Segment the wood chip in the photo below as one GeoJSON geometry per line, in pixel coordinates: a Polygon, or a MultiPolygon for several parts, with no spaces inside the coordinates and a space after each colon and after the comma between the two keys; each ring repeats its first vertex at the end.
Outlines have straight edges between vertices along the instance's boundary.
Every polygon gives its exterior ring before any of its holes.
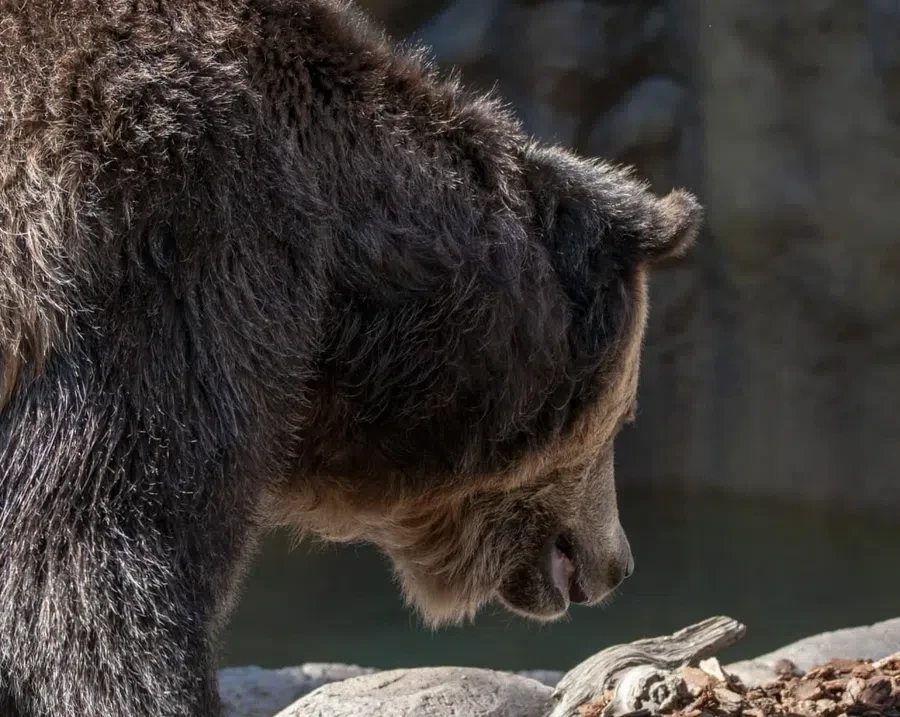
{"type": "Polygon", "coordinates": [[[710,713],[718,717],[900,717],[900,659],[874,664],[870,661],[836,660],[815,667],[800,677],[790,663],[780,665],[780,677],[766,684],[748,689],[712,679],[709,685],[695,673],[684,672],[685,684],[694,681],[701,692],[687,711],[673,713],[677,717],[700,717],[701,713],[710,713]]]}
{"type": "Polygon", "coordinates": [[[844,659],[832,659],[827,662],[825,666],[832,668],[835,672],[843,674],[865,666],[868,666],[867,663],[856,660],[844,659]]]}
{"type": "Polygon", "coordinates": [[[859,677],[853,677],[848,680],[847,687],[845,691],[843,701],[847,703],[855,703],[866,686],[866,681],[859,677]]]}
{"type": "Polygon", "coordinates": [[[717,659],[713,657],[699,662],[699,668],[704,672],[711,676],[716,680],[723,683],[728,683],[728,678],[717,659]]]}
{"type": "Polygon", "coordinates": [[[843,693],[846,691],[850,678],[846,677],[842,677],[836,679],[830,680],[823,683],[824,690],[834,693],[843,693]]]}
{"type": "Polygon", "coordinates": [[[892,686],[890,678],[880,677],[873,677],[868,682],[858,697],[858,701],[865,706],[872,709],[879,709],[887,705],[892,696],[892,686]]]}
{"type": "Polygon", "coordinates": [[[729,715],[736,715],[740,713],[744,703],[742,696],[726,688],[715,688],[713,693],[718,704],[719,710],[729,715]]]}
{"type": "Polygon", "coordinates": [[[823,693],[821,684],[816,681],[810,680],[801,682],[792,690],[793,697],[798,700],[815,700],[822,696],[823,693]]]}
{"type": "MultiPolygon", "coordinates": [[[[725,672],[715,660],[702,660],[699,668],[685,667],[677,673],[683,682],[678,704],[673,703],[660,713],[677,717],[900,717],[900,655],[889,660],[876,663],[871,661],[833,660],[813,668],[803,675],[798,675],[792,663],[782,664],[779,677],[768,683],[748,689],[725,672]]],[[[602,711],[585,713],[581,717],[607,717],[602,711]]]]}
{"type": "Polygon", "coordinates": [[[689,694],[693,697],[699,696],[702,691],[710,687],[713,683],[713,679],[711,675],[701,669],[692,667],[686,667],[682,669],[682,677],[686,684],[689,694]]]}

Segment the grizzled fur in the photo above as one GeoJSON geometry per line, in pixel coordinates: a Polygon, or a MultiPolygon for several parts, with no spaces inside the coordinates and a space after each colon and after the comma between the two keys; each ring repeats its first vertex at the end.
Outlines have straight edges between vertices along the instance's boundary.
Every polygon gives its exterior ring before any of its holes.
{"type": "Polygon", "coordinates": [[[337,0],[0,0],[0,713],[9,717],[218,715],[215,641],[245,562],[262,530],[279,523],[336,540],[372,540],[393,557],[407,595],[432,623],[461,619],[494,598],[523,614],[550,620],[566,612],[570,595],[547,575],[551,552],[563,537],[585,602],[596,602],[629,572],[630,553],[617,518],[612,471],[612,439],[633,408],[650,264],[689,246],[701,213],[691,195],[677,191],[661,201],[625,171],[534,143],[494,100],[471,95],[430,69],[418,54],[398,49],[337,0]]]}

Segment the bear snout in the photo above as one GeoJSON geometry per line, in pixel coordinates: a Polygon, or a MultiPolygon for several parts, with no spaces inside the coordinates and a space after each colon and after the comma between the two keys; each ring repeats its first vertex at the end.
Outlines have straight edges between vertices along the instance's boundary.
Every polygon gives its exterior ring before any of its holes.
{"type": "Polygon", "coordinates": [[[610,563],[608,583],[613,590],[620,585],[626,579],[631,576],[634,570],[634,559],[629,548],[622,557],[610,563]]]}
{"type": "Polygon", "coordinates": [[[610,574],[608,582],[611,590],[619,586],[622,582],[633,574],[635,565],[633,555],[630,544],[620,524],[618,532],[618,547],[615,553],[616,557],[610,562],[610,574]]]}
{"type": "Polygon", "coordinates": [[[611,540],[598,543],[586,540],[581,544],[576,540],[570,540],[569,545],[574,546],[570,549],[575,564],[578,578],[577,585],[569,590],[569,600],[573,603],[595,605],[601,602],[634,572],[634,560],[630,545],[620,525],[611,540]]]}
{"type": "Polygon", "coordinates": [[[620,527],[613,531],[614,538],[597,542],[568,531],[551,534],[539,549],[529,557],[521,556],[516,568],[503,581],[498,594],[501,603],[514,612],[529,618],[545,621],[554,621],[564,616],[572,604],[596,605],[600,603],[633,572],[634,562],[629,543],[620,527]]]}

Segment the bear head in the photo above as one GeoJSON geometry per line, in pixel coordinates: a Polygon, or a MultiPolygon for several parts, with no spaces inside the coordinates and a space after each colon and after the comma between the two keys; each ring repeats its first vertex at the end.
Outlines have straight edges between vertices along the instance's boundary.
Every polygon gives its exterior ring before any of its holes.
{"type": "MultiPolygon", "coordinates": [[[[407,598],[434,625],[471,618],[485,602],[496,601],[517,614],[543,621],[559,619],[572,603],[599,604],[634,568],[630,546],[618,518],[614,476],[614,441],[619,430],[634,418],[641,347],[645,330],[648,274],[651,266],[683,254],[694,241],[701,223],[702,208],[691,194],[678,189],[660,198],[628,170],[529,142],[522,154],[522,183],[529,207],[523,220],[545,274],[532,285],[519,286],[517,310],[539,316],[528,332],[512,334],[490,321],[474,327],[469,347],[460,353],[445,350],[466,327],[432,327],[452,337],[433,346],[406,322],[394,337],[408,366],[391,361],[392,341],[365,326],[389,320],[377,310],[370,317],[349,307],[346,315],[377,348],[361,365],[358,347],[335,362],[333,383],[316,411],[320,446],[329,446],[313,473],[325,479],[321,489],[296,490],[288,512],[294,524],[299,511],[304,529],[333,540],[374,542],[392,559],[407,598]],[[397,382],[400,391],[423,392],[421,380],[413,390],[398,376],[433,364],[437,365],[429,402],[420,396],[415,405],[426,405],[416,420],[390,419],[391,405],[404,412],[390,392],[368,401],[373,381],[397,382]],[[483,361],[466,360],[479,352],[500,357],[510,364],[492,387],[483,361]],[[474,382],[485,400],[457,405],[474,382]],[[447,390],[439,377],[442,371],[457,390],[447,390]],[[522,342],[498,351],[497,342],[522,342]],[[417,351],[431,352],[431,359],[418,356],[417,351]]],[[[336,332],[346,344],[347,327],[336,332]]]]}
{"type": "Polygon", "coordinates": [[[392,559],[407,597],[433,625],[468,618],[490,600],[540,621],[560,618],[572,602],[594,604],[604,599],[633,569],[632,553],[618,518],[613,472],[615,435],[633,417],[646,315],[648,269],[687,250],[698,233],[703,210],[691,194],[680,189],[658,197],[632,171],[533,140],[496,101],[464,92],[455,81],[440,80],[417,56],[406,56],[360,25],[351,30],[324,15],[316,19],[315,32],[335,34],[326,68],[306,62],[309,87],[327,88],[327,106],[306,105],[303,146],[317,153],[302,166],[320,167],[315,190],[325,193],[331,226],[326,253],[330,312],[325,317],[302,459],[288,498],[279,495],[274,511],[286,522],[331,540],[374,542],[392,559]],[[337,46],[357,49],[342,59],[333,52],[337,46]]]}

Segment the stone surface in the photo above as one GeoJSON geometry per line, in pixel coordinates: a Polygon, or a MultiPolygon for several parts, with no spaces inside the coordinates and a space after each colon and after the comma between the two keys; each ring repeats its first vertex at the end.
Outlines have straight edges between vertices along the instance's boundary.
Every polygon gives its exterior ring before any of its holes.
{"type": "Polygon", "coordinates": [[[591,132],[588,141],[589,146],[601,147],[615,156],[626,156],[647,147],[655,147],[667,145],[678,136],[681,107],[685,93],[684,88],[670,78],[652,77],[643,81],[629,91],[618,105],[605,115],[591,132]]]}
{"type": "Polygon", "coordinates": [[[516,673],[520,676],[535,680],[549,687],[555,687],[564,674],[562,671],[544,670],[529,670],[516,673]]]}
{"type": "Polygon", "coordinates": [[[534,134],[635,166],[662,192],[677,184],[697,190],[709,213],[705,235],[688,260],[657,276],[641,386],[641,420],[623,436],[618,453],[622,485],[659,481],[847,503],[889,510],[899,507],[900,417],[893,398],[900,393],[900,211],[900,5],[894,0],[779,2],[672,0],[361,0],[398,36],[412,36],[432,46],[439,64],[458,67],[465,81],[485,89],[496,86],[534,134]]]}
{"type": "MultiPolygon", "coordinates": [[[[419,717],[465,715],[545,717],[537,708],[550,709],[549,697],[564,675],[560,672],[541,670],[524,671],[517,675],[470,668],[427,668],[386,672],[350,665],[314,663],[274,670],[251,667],[230,668],[220,671],[220,691],[226,704],[226,717],[271,717],[282,710],[278,717],[337,717],[354,714],[383,714],[387,717],[406,715],[419,717]],[[455,704],[482,711],[448,711],[455,704]],[[509,712],[510,704],[522,712],[509,712]],[[471,694],[484,693],[473,701],[471,694]],[[389,702],[394,712],[377,710],[386,710],[389,702]]],[[[831,659],[882,659],[900,651],[900,617],[872,625],[849,628],[811,636],[754,659],[726,665],[724,671],[737,676],[750,687],[774,679],[781,662],[804,672],[831,659]]],[[[689,677],[704,674],[700,669],[687,672],[689,677]]],[[[715,673],[714,665],[705,665],[715,673]]]]}
{"type": "Polygon", "coordinates": [[[357,717],[361,715],[378,715],[382,717],[544,717],[551,704],[551,689],[534,680],[498,672],[469,668],[423,668],[408,670],[396,670],[352,679],[320,688],[280,713],[277,717],[357,717]]]}
{"type": "Polygon", "coordinates": [[[341,664],[311,664],[274,670],[251,666],[222,669],[219,674],[219,683],[227,717],[270,717],[280,710],[312,691],[325,684],[375,672],[376,670],[341,664]]]}
{"type": "Polygon", "coordinates": [[[874,507],[900,503],[898,417],[891,397],[900,391],[900,324],[895,319],[900,309],[900,214],[890,209],[900,197],[900,127],[888,111],[883,83],[873,63],[873,46],[865,4],[826,0],[809,3],[754,3],[724,0],[695,7],[697,111],[704,124],[704,142],[699,154],[709,224],[696,275],[696,308],[687,328],[697,350],[675,356],[663,384],[645,385],[648,402],[644,440],[656,446],[650,459],[632,461],[633,472],[645,476],[678,472],[695,480],[742,490],[823,499],[844,499],[874,507]],[[652,408],[655,389],[671,396],[666,418],[652,408]],[[659,451],[656,436],[672,426],[671,415],[678,415],[680,426],[659,451]]]}
{"type": "Polygon", "coordinates": [[[727,671],[738,676],[748,685],[759,684],[776,677],[776,664],[781,660],[788,660],[804,672],[818,664],[822,664],[834,658],[847,659],[867,659],[880,660],[900,651],[900,617],[872,625],[838,630],[809,637],[752,660],[739,662],[726,666],[727,671]]]}
{"type": "MultiPolygon", "coordinates": [[[[220,691],[226,710],[226,717],[270,717],[321,686],[360,676],[374,674],[380,670],[352,665],[322,663],[309,663],[304,665],[274,669],[266,669],[255,666],[225,668],[219,672],[220,691]]],[[[536,681],[550,688],[554,687],[563,676],[563,672],[537,669],[516,673],[529,681],[536,681]]]]}

